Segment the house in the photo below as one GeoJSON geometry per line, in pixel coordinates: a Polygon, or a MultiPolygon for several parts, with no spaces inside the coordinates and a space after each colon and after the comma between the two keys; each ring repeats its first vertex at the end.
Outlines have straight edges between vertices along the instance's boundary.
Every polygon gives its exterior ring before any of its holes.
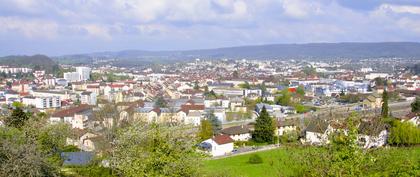
{"type": "Polygon", "coordinates": [[[228,154],[232,152],[234,148],[234,143],[233,145],[234,140],[228,135],[217,135],[210,139],[203,141],[200,145],[201,147],[207,151],[213,156],[222,156],[228,154]]]}
{"type": "Polygon", "coordinates": [[[304,143],[306,143],[314,145],[320,145],[327,144],[329,141],[329,131],[330,133],[332,129],[333,128],[329,126],[328,122],[320,120],[314,120],[309,124],[305,130],[305,138],[304,143]]]}
{"type": "Polygon", "coordinates": [[[363,106],[366,108],[380,108],[382,105],[382,96],[376,93],[369,95],[363,102],[363,106]]]}
{"type": "Polygon", "coordinates": [[[386,129],[385,124],[378,122],[380,121],[376,121],[370,120],[372,121],[362,121],[359,126],[358,129],[359,132],[358,139],[359,144],[364,148],[370,148],[381,147],[385,145],[388,137],[388,132],[386,129]]]}
{"type": "Polygon", "coordinates": [[[87,165],[92,161],[94,157],[94,153],[90,152],[63,152],[61,153],[61,157],[63,160],[63,165],[66,166],[68,165],[73,166],[83,166],[87,165]]]}
{"type": "Polygon", "coordinates": [[[221,131],[222,134],[227,135],[235,141],[247,141],[252,138],[251,133],[250,126],[248,125],[238,125],[240,126],[235,126],[223,129],[221,131]]]}
{"type": "Polygon", "coordinates": [[[70,125],[73,121],[76,113],[82,112],[87,110],[91,110],[92,108],[88,105],[81,105],[79,106],[61,110],[55,112],[51,115],[50,120],[51,123],[62,122],[70,123],[70,125]]]}
{"type": "Polygon", "coordinates": [[[297,131],[297,123],[295,121],[291,120],[285,120],[283,121],[277,121],[277,126],[276,135],[281,136],[288,132],[295,131],[297,131]]]}

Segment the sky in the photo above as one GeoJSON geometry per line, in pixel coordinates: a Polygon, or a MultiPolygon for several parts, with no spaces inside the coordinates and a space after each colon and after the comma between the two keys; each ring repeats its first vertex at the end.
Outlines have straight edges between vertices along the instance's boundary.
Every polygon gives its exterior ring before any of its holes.
{"type": "Polygon", "coordinates": [[[271,44],[278,43],[356,42],[410,41],[415,42],[420,41],[420,0],[0,0],[0,56],[15,55],[46,54],[52,56],[71,54],[134,49],[145,50],[179,50],[213,48],[233,46],[271,44]]]}

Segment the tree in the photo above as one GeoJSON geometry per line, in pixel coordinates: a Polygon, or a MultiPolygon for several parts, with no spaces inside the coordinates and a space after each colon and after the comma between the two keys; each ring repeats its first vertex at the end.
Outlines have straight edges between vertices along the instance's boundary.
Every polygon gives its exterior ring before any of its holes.
{"type": "Polygon", "coordinates": [[[251,87],[248,81],[245,81],[245,82],[239,85],[239,87],[246,89],[250,89],[251,87]]]}
{"type": "Polygon", "coordinates": [[[195,81],[194,84],[194,88],[193,86],[194,90],[199,90],[200,88],[198,84],[198,81],[195,81]]]}
{"type": "Polygon", "coordinates": [[[202,120],[201,123],[199,132],[198,137],[199,137],[201,141],[211,138],[213,135],[213,128],[212,123],[208,120],[202,120]]]}
{"type": "Polygon", "coordinates": [[[0,176],[9,177],[41,176],[58,176],[58,172],[57,168],[50,164],[48,162],[43,153],[41,153],[38,149],[37,143],[33,139],[26,137],[24,132],[18,129],[11,127],[0,127],[0,176]]]}
{"type": "Polygon", "coordinates": [[[219,132],[222,128],[221,122],[215,115],[213,110],[209,112],[208,112],[205,117],[208,121],[209,120],[212,126],[212,131],[214,135],[218,134],[219,132]]]}
{"type": "Polygon", "coordinates": [[[385,118],[389,117],[389,113],[388,98],[388,94],[385,88],[382,95],[382,104],[381,115],[384,119],[385,118]]]}
{"type": "Polygon", "coordinates": [[[161,96],[159,96],[155,101],[155,105],[153,106],[160,108],[165,108],[167,107],[167,103],[165,99],[161,96]]]}
{"type": "Polygon", "coordinates": [[[13,113],[9,116],[5,118],[5,125],[11,127],[19,128],[23,127],[25,123],[29,118],[25,112],[19,107],[17,107],[11,112],[13,113]]]}
{"type": "Polygon", "coordinates": [[[420,112],[420,98],[416,97],[415,101],[412,103],[411,104],[411,111],[415,113],[416,113],[420,112]]]}
{"type": "Polygon", "coordinates": [[[276,97],[275,101],[276,103],[276,104],[284,106],[290,106],[292,103],[291,98],[291,94],[289,93],[287,88],[281,91],[281,96],[276,97]]]}
{"type": "Polygon", "coordinates": [[[256,141],[257,142],[264,142],[273,143],[274,139],[275,128],[273,122],[273,120],[268,113],[265,107],[266,106],[264,106],[261,111],[260,114],[256,120],[255,127],[255,129],[252,134],[252,139],[256,141]]]}
{"type": "Polygon", "coordinates": [[[388,141],[389,144],[400,146],[401,145],[407,146],[420,144],[420,129],[410,122],[402,122],[395,120],[392,122],[393,125],[391,129],[390,134],[388,141]]]}
{"type": "Polygon", "coordinates": [[[239,77],[239,74],[237,70],[235,70],[234,72],[233,70],[232,77],[237,78],[239,77]]]}
{"type": "Polygon", "coordinates": [[[340,95],[340,97],[342,97],[346,95],[344,91],[345,90],[341,90],[340,95]]]}
{"type": "Polygon", "coordinates": [[[290,166],[295,168],[300,174],[296,176],[367,176],[363,174],[364,170],[373,165],[373,160],[369,154],[359,147],[357,140],[358,132],[357,126],[359,123],[359,119],[357,115],[352,115],[347,119],[346,124],[347,130],[336,130],[330,137],[330,143],[320,148],[309,148],[302,152],[292,152],[289,157],[291,157],[284,163],[298,163],[296,164],[290,164],[290,166]]]}
{"type": "Polygon", "coordinates": [[[304,96],[305,95],[305,91],[303,87],[304,86],[299,86],[298,88],[297,86],[296,93],[300,96],[304,96]]]}
{"type": "Polygon", "coordinates": [[[169,127],[157,124],[147,125],[136,124],[121,130],[116,139],[115,146],[112,151],[111,163],[111,167],[119,173],[119,176],[128,176],[126,177],[139,176],[199,176],[198,167],[200,164],[200,157],[194,149],[193,147],[195,142],[194,136],[186,132],[184,128],[176,127],[169,127]]]}

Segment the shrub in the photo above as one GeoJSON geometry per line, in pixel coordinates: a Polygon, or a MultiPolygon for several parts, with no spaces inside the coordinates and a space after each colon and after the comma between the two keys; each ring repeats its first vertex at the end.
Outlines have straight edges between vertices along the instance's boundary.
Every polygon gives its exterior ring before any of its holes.
{"type": "Polygon", "coordinates": [[[248,163],[253,164],[258,164],[263,163],[263,159],[257,154],[254,154],[250,156],[248,162],[248,163]]]}

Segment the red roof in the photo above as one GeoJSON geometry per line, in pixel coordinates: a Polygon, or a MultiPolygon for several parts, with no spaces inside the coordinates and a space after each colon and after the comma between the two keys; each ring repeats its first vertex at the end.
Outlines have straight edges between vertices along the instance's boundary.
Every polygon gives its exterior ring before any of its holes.
{"type": "Polygon", "coordinates": [[[54,113],[51,117],[67,117],[74,116],[75,113],[81,112],[87,110],[91,108],[91,106],[87,105],[80,105],[80,106],[58,111],[54,113]]]}
{"type": "Polygon", "coordinates": [[[215,140],[215,142],[220,145],[225,144],[232,143],[233,141],[232,137],[231,139],[230,136],[226,135],[218,135],[212,138],[214,142],[215,140]]]}

